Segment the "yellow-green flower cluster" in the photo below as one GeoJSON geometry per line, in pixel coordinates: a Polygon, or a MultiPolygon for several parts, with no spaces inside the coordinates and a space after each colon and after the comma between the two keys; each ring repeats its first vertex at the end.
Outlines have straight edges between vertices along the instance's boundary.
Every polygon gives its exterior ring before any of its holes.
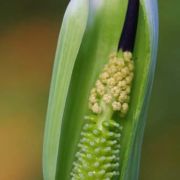
{"type": "Polygon", "coordinates": [[[102,122],[102,128],[100,129],[98,124],[99,118],[97,117],[90,117],[86,116],[85,118],[86,122],[82,129],[80,141],[78,144],[78,150],[75,155],[75,159],[71,173],[71,180],[107,180],[116,179],[119,175],[120,157],[119,157],[121,146],[120,144],[122,128],[119,123],[114,120],[107,120],[102,122]]]}
{"type": "Polygon", "coordinates": [[[129,108],[129,103],[131,88],[131,86],[134,74],[133,72],[134,70],[134,64],[132,60],[132,53],[130,52],[123,52],[123,55],[119,56],[118,55],[117,53],[110,55],[108,64],[105,65],[103,70],[95,84],[95,86],[91,91],[89,99],[89,107],[92,112],[96,114],[101,114],[103,111],[104,103],[105,105],[109,105],[112,107],[113,111],[119,111],[121,116],[124,116],[127,112],[129,108]]]}

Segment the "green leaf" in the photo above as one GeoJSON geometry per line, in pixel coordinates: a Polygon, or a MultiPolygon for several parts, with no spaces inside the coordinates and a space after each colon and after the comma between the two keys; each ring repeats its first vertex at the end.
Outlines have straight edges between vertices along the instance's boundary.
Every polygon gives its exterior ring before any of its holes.
{"type": "Polygon", "coordinates": [[[75,61],[80,47],[85,30],[87,22],[89,6],[88,0],[71,0],[65,14],[63,21],[59,38],[58,43],[54,66],[51,86],[50,93],[48,108],[46,123],[45,134],[44,146],[43,151],[43,165],[44,179],[51,180],[55,179],[56,167],[58,155],[59,143],[60,136],[61,130],[62,119],[67,95],[70,83],[72,73],[75,61]]]}

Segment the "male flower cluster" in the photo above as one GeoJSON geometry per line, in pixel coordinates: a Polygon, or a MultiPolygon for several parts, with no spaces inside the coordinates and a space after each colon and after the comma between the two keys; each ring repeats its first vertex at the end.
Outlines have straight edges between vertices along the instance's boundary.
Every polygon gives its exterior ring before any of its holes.
{"type": "Polygon", "coordinates": [[[109,105],[112,107],[113,111],[119,111],[121,116],[124,116],[127,112],[129,108],[129,105],[128,105],[130,97],[131,87],[132,82],[134,74],[133,72],[134,68],[134,63],[132,60],[132,53],[127,51],[128,52],[123,52],[123,54],[120,58],[117,54],[117,53],[110,55],[108,64],[105,65],[103,70],[95,84],[95,87],[91,90],[89,100],[89,107],[92,112],[96,114],[101,114],[103,111],[104,103],[105,105],[109,105]]]}

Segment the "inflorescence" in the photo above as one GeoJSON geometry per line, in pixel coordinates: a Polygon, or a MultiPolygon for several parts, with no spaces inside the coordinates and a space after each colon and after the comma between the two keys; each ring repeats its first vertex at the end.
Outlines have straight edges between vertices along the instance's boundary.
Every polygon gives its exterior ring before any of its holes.
{"type": "Polygon", "coordinates": [[[130,97],[129,97],[131,90],[131,86],[134,74],[133,72],[134,68],[134,63],[132,60],[132,56],[131,52],[124,52],[122,57],[118,57],[117,53],[110,55],[110,59],[108,64],[106,64],[103,70],[95,84],[95,86],[91,91],[89,99],[89,107],[92,112],[96,114],[101,114],[103,111],[103,104],[109,105],[112,107],[113,111],[119,111],[121,116],[124,116],[127,112],[129,108],[129,105],[128,105],[130,97]]]}
{"type": "Polygon", "coordinates": [[[105,66],[103,70],[95,84],[95,87],[91,91],[89,99],[89,107],[91,111],[91,114],[85,118],[85,122],[81,132],[80,141],[78,144],[78,149],[71,173],[72,180],[110,180],[119,177],[120,159],[120,151],[121,147],[120,143],[122,130],[122,126],[120,125],[120,121],[114,120],[112,118],[113,112],[120,112],[120,115],[124,117],[129,109],[129,105],[128,105],[130,97],[131,86],[134,74],[133,72],[134,68],[134,64],[132,60],[132,56],[131,52],[123,52],[123,55],[117,55],[117,53],[110,55],[109,62],[105,66]]]}

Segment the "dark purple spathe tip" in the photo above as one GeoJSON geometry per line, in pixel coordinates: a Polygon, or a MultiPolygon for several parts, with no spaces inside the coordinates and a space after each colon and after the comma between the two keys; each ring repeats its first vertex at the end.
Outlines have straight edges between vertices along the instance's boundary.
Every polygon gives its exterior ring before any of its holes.
{"type": "Polygon", "coordinates": [[[129,0],[127,12],[123,29],[122,34],[120,40],[118,49],[120,49],[124,51],[131,51],[132,53],[134,46],[136,33],[138,20],[139,8],[139,0],[129,0]]]}

